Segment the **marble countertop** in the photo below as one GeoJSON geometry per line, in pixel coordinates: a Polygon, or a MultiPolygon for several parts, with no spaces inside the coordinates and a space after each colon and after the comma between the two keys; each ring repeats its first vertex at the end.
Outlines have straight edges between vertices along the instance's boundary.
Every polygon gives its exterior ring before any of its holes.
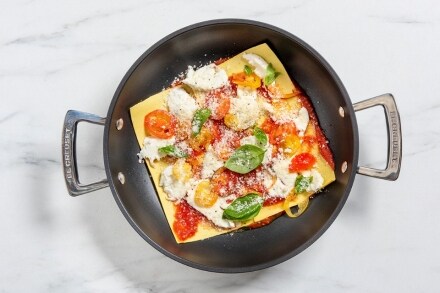
{"type": "MultiPolygon", "coordinates": [[[[435,1],[286,1],[192,1],[185,5],[183,1],[101,1],[10,0],[2,2],[0,13],[0,149],[0,193],[2,201],[0,208],[0,292],[273,292],[440,292],[440,261],[439,204],[440,182],[436,168],[440,163],[440,98],[439,66],[440,62],[440,5],[435,1]],[[389,91],[395,96],[402,120],[403,140],[403,160],[400,178],[393,182],[357,176],[351,193],[341,213],[325,234],[301,254],[272,268],[250,273],[231,275],[211,273],[189,268],[166,257],[146,243],[131,227],[120,212],[109,188],[75,198],[67,195],[61,167],[61,130],[66,110],[75,109],[105,116],[112,96],[126,71],[145,50],[167,34],[193,23],[218,18],[245,18],[273,24],[298,36],[316,49],[336,70],[354,103],[389,91]]],[[[360,131],[360,165],[384,167],[386,159],[385,120],[381,109],[370,109],[357,114],[360,131]]],[[[102,159],[102,127],[82,124],[79,128],[78,160],[85,183],[105,177],[102,159]]]]}

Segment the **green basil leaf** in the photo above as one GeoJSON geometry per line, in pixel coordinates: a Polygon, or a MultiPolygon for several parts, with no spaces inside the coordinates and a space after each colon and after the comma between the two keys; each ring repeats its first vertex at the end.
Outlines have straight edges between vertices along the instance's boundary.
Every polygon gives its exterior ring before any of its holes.
{"type": "Polygon", "coordinates": [[[268,85],[272,84],[275,80],[281,73],[276,71],[272,64],[271,63],[267,66],[266,71],[266,75],[264,79],[264,83],[267,85],[268,85]]]}
{"type": "Polygon", "coordinates": [[[253,218],[258,215],[262,207],[263,202],[263,198],[259,195],[255,193],[250,193],[242,197],[236,199],[224,210],[223,217],[224,218],[235,221],[245,221],[253,218]]]}
{"type": "Polygon", "coordinates": [[[260,165],[263,160],[265,151],[261,148],[254,145],[246,144],[235,150],[235,151],[226,162],[225,165],[226,168],[237,173],[244,174],[248,173],[256,168],[260,165]]]}
{"type": "Polygon", "coordinates": [[[251,67],[247,65],[244,65],[244,71],[246,75],[249,75],[253,73],[253,71],[251,67]]]}
{"type": "Polygon", "coordinates": [[[302,174],[298,175],[295,181],[295,193],[300,193],[304,192],[311,183],[313,179],[313,176],[308,177],[304,177],[302,174]]]}
{"type": "Polygon", "coordinates": [[[260,128],[259,127],[255,127],[254,129],[254,133],[253,133],[255,137],[257,142],[257,146],[261,147],[262,148],[266,147],[267,141],[268,141],[266,133],[260,128]]]}
{"type": "Polygon", "coordinates": [[[195,111],[194,117],[192,121],[192,135],[193,137],[199,134],[203,125],[208,119],[211,114],[211,110],[206,108],[202,108],[204,109],[199,109],[195,111]]]}
{"type": "Polygon", "coordinates": [[[169,146],[162,147],[158,149],[159,152],[170,156],[180,158],[185,158],[189,155],[179,148],[176,147],[172,145],[167,145],[169,146]]]}

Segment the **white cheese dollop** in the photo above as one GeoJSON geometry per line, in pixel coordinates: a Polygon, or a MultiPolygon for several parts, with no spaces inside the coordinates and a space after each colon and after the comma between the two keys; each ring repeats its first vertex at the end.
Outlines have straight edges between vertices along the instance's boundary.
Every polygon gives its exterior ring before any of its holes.
{"type": "Polygon", "coordinates": [[[266,75],[266,70],[268,66],[268,63],[261,57],[255,54],[251,53],[243,53],[243,58],[250,64],[254,67],[254,71],[256,75],[263,79],[266,75]]]}
{"type": "Polygon", "coordinates": [[[315,192],[319,190],[323,187],[324,179],[320,173],[315,169],[311,169],[313,170],[301,172],[303,173],[301,174],[306,177],[310,177],[311,176],[313,177],[312,181],[308,187],[307,187],[306,191],[311,192],[315,192]]]}
{"type": "Polygon", "coordinates": [[[170,145],[173,145],[175,142],[175,137],[172,137],[168,139],[162,139],[150,137],[145,137],[143,147],[138,155],[139,159],[148,159],[151,163],[165,156],[164,154],[160,154],[158,150],[163,147],[170,145]]]}
{"type": "Polygon", "coordinates": [[[275,182],[269,190],[267,196],[270,197],[279,197],[286,198],[288,194],[289,194],[293,187],[288,185],[285,185],[278,177],[275,182]]]}
{"type": "Polygon", "coordinates": [[[297,116],[294,118],[294,122],[297,129],[299,131],[299,135],[302,136],[303,136],[306,129],[308,125],[309,121],[309,117],[308,112],[306,108],[302,107],[299,111],[297,116]]]}
{"type": "Polygon", "coordinates": [[[257,101],[257,94],[256,90],[248,88],[242,87],[237,87],[237,98],[232,98],[229,113],[233,115],[236,119],[237,123],[236,128],[240,130],[246,129],[254,125],[257,121],[260,116],[260,109],[259,105],[257,101]]]}
{"type": "Polygon", "coordinates": [[[194,200],[195,192],[196,188],[198,184],[201,180],[196,181],[192,184],[192,188],[188,191],[187,195],[186,200],[192,207],[201,213],[218,227],[226,228],[230,228],[235,227],[235,223],[229,220],[223,219],[223,213],[224,209],[226,209],[229,204],[227,203],[228,197],[218,197],[218,198],[214,205],[208,208],[201,207],[196,204],[194,200]]]}
{"type": "Polygon", "coordinates": [[[167,166],[162,172],[160,176],[159,184],[163,189],[167,195],[167,199],[171,201],[176,201],[182,199],[190,188],[191,186],[190,181],[177,180],[173,175],[173,166],[167,166]]]}
{"type": "Polygon", "coordinates": [[[214,173],[217,170],[223,166],[223,161],[218,158],[214,152],[213,147],[209,146],[205,154],[203,161],[203,165],[201,173],[201,175],[203,179],[210,178],[214,173]]]}
{"type": "Polygon", "coordinates": [[[272,170],[276,177],[277,178],[275,184],[269,189],[268,194],[271,198],[272,197],[276,196],[285,198],[295,186],[295,181],[298,173],[291,173],[288,168],[291,160],[291,158],[285,159],[280,158],[276,158],[273,163],[272,170]]]}
{"type": "Polygon", "coordinates": [[[274,160],[274,162],[272,168],[276,176],[281,179],[281,181],[285,184],[293,187],[295,183],[295,180],[297,175],[296,173],[292,173],[289,171],[289,167],[292,158],[290,158],[284,159],[279,157],[274,160]]]}
{"type": "Polygon", "coordinates": [[[200,90],[206,91],[215,89],[220,88],[229,84],[227,73],[225,71],[214,64],[209,64],[198,69],[194,71],[194,69],[190,66],[188,69],[187,77],[182,82],[186,84],[195,89],[200,90]]]}
{"type": "Polygon", "coordinates": [[[166,102],[169,110],[171,114],[172,114],[178,119],[183,122],[187,123],[192,121],[195,111],[199,108],[196,102],[192,96],[188,94],[185,90],[180,87],[176,87],[171,90],[168,94],[166,98],[166,102]]]}

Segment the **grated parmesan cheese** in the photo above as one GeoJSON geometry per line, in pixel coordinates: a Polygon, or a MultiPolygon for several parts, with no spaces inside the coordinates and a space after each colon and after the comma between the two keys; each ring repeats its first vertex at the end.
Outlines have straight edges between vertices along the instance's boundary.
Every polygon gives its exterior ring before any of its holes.
{"type": "Polygon", "coordinates": [[[248,128],[254,125],[257,121],[260,116],[260,109],[259,105],[257,101],[257,94],[256,90],[238,86],[237,91],[237,98],[232,98],[229,113],[233,115],[236,119],[236,125],[235,125],[238,130],[243,130],[248,128]]]}

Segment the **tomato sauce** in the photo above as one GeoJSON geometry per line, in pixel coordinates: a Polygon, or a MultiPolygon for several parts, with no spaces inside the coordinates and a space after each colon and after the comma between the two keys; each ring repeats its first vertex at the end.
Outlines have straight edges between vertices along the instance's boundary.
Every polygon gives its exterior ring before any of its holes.
{"type": "Polygon", "coordinates": [[[332,153],[328,145],[327,139],[326,138],[319,125],[318,120],[313,107],[310,101],[305,96],[301,95],[298,97],[302,105],[302,106],[306,108],[309,114],[310,121],[315,125],[316,133],[316,139],[317,139],[321,155],[327,162],[334,171],[335,165],[332,153]]]}
{"type": "Polygon", "coordinates": [[[202,220],[205,217],[193,208],[185,201],[181,201],[176,207],[173,226],[173,230],[178,238],[179,240],[183,241],[195,235],[197,231],[198,225],[202,220]]]}

